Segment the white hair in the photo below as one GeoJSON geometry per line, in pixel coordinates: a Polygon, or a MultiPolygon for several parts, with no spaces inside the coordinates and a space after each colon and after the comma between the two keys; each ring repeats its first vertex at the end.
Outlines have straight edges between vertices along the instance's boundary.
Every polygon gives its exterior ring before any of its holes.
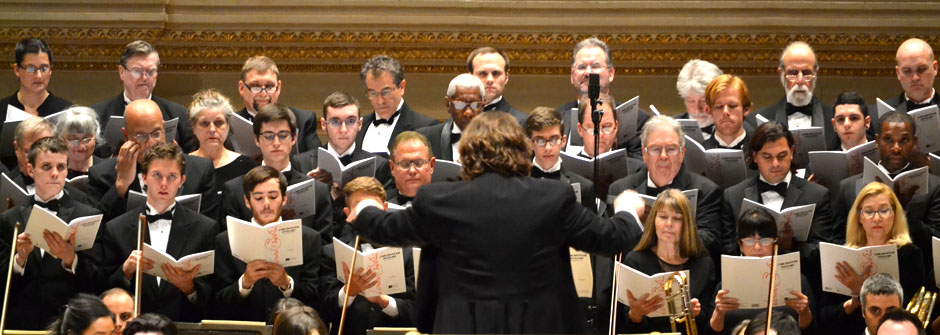
{"type": "MultiPolygon", "coordinates": [[[[794,49],[799,48],[805,48],[809,50],[813,54],[815,59],[815,52],[809,44],[805,42],[801,41],[795,41],[787,45],[780,54],[778,67],[782,70],[781,71],[785,70],[784,62],[784,58],[788,53],[794,49]]],[[[814,71],[819,71],[818,59],[816,59],[814,63],[814,71]]]]}
{"type": "Polygon", "coordinates": [[[447,97],[453,98],[456,93],[457,87],[466,88],[477,88],[479,89],[481,100],[485,95],[485,90],[483,82],[480,79],[473,75],[468,73],[464,73],[457,76],[450,81],[446,94],[447,97]]]}
{"type": "Polygon", "coordinates": [[[641,136],[641,145],[645,147],[649,136],[654,130],[667,130],[674,131],[678,137],[680,146],[685,147],[685,139],[684,132],[681,126],[673,117],[664,115],[656,115],[650,117],[645,123],[642,129],[641,136]]]}
{"type": "Polygon", "coordinates": [[[689,94],[704,95],[706,87],[714,78],[723,74],[722,70],[716,65],[706,61],[697,59],[693,59],[686,63],[682,68],[678,76],[676,86],[679,96],[684,99],[688,97],[689,94]]]}

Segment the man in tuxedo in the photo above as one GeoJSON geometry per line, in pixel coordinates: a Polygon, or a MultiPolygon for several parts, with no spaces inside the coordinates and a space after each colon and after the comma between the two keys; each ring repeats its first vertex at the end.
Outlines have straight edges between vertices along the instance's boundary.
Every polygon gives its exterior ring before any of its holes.
{"type": "MultiPolygon", "coordinates": [[[[240,79],[238,83],[238,90],[245,107],[236,113],[240,116],[253,122],[260,108],[267,104],[278,103],[279,96],[283,88],[283,84],[279,76],[279,71],[274,61],[266,56],[253,56],[246,61],[242,69],[240,79]]],[[[299,128],[297,145],[300,153],[318,149],[322,145],[317,135],[317,124],[316,117],[311,112],[291,107],[287,107],[294,113],[299,128]]]]}
{"type": "Polygon", "coordinates": [[[116,335],[121,335],[127,323],[135,318],[134,305],[133,297],[125,290],[119,287],[114,287],[100,294],[99,297],[111,312],[114,316],[115,328],[113,334],[116,335]]]}
{"type": "Polygon", "coordinates": [[[706,88],[705,95],[707,109],[715,122],[714,132],[711,137],[702,143],[705,150],[714,148],[743,150],[749,141],[749,136],[753,131],[754,127],[745,122],[747,116],[751,114],[752,104],[746,84],[740,77],[726,74],[717,77],[710,82],[706,88]]]}
{"type": "Polygon", "coordinates": [[[533,165],[530,174],[534,178],[544,178],[558,180],[573,186],[577,185],[580,196],[580,202],[589,210],[597,212],[597,205],[595,195],[594,184],[589,180],[579,175],[562,168],[562,161],[560,157],[560,152],[568,137],[562,134],[563,124],[560,113],[552,108],[539,107],[534,110],[525,123],[525,131],[534,149],[533,165]]]}
{"type": "MultiPolygon", "coordinates": [[[[347,305],[346,321],[344,333],[364,335],[368,329],[379,327],[414,327],[412,312],[414,303],[415,283],[413,256],[412,248],[405,247],[402,251],[405,292],[390,295],[380,294],[370,297],[365,296],[362,292],[380,284],[380,273],[375,273],[371,267],[363,267],[354,271],[350,283],[345,285],[334,276],[324,278],[330,289],[325,294],[323,307],[321,315],[335,323],[339,321],[345,295],[349,294],[347,305]]],[[[358,177],[346,184],[343,189],[346,206],[342,210],[348,214],[363,198],[386,204],[386,194],[382,185],[373,177],[358,177]]],[[[325,264],[335,264],[335,243],[324,247],[324,258],[329,259],[325,264]]],[[[368,242],[360,242],[360,250],[365,251],[380,247],[368,242]]],[[[344,277],[349,278],[350,269],[348,260],[342,260],[344,277]]],[[[350,234],[342,241],[349,245],[354,245],[354,235],[350,234]]],[[[344,230],[352,230],[351,225],[344,225],[344,230]]],[[[334,327],[333,335],[338,327],[334,327]]]]}
{"type": "Polygon", "coordinates": [[[839,150],[847,151],[857,146],[867,143],[874,136],[868,136],[868,131],[871,125],[871,117],[869,113],[868,107],[865,103],[864,98],[858,93],[854,91],[848,91],[840,94],[836,99],[834,103],[834,115],[831,120],[833,127],[839,138],[839,150]]]}
{"type": "Polygon", "coordinates": [[[391,150],[389,164],[395,187],[387,191],[387,202],[406,207],[410,206],[420,187],[431,182],[436,160],[432,152],[430,143],[425,136],[413,131],[407,131],[397,135],[390,146],[391,150]]]}
{"type": "MultiPolygon", "coordinates": [[[[89,198],[97,202],[97,207],[104,213],[106,221],[125,213],[129,190],[145,193],[142,170],[139,166],[145,152],[151,147],[160,143],[166,143],[162,114],[158,102],[146,99],[128,103],[124,114],[125,122],[122,132],[125,142],[121,145],[116,157],[101,161],[90,168],[86,192],[89,198]]],[[[218,195],[215,186],[214,168],[211,162],[204,158],[184,154],[186,179],[178,195],[201,194],[200,213],[208,217],[216,217],[219,204],[218,195]]]]}
{"type": "Polygon", "coordinates": [[[23,232],[30,223],[29,218],[34,206],[40,206],[68,223],[75,218],[99,214],[97,210],[73,199],[70,192],[64,189],[67,166],[67,147],[59,138],[43,138],[33,144],[28,157],[26,173],[36,181],[36,188],[29,205],[13,208],[0,215],[0,257],[3,266],[7,266],[11,247],[13,230],[16,224],[23,224],[17,239],[17,247],[15,252],[12,277],[7,306],[7,327],[13,329],[43,330],[58,314],[59,308],[70,298],[80,292],[94,292],[93,279],[98,260],[90,251],[75,252],[75,235],[64,236],[48,231],[39,236],[32,236],[23,232]],[[43,239],[48,246],[48,251],[34,247],[33,241],[43,239]]]}
{"type": "Polygon", "coordinates": [[[903,303],[904,293],[901,284],[885,273],[876,273],[867,278],[863,283],[858,297],[853,297],[837,309],[832,309],[831,317],[822,319],[823,324],[820,333],[860,334],[875,334],[884,313],[891,310],[904,308],[903,303]]]}
{"type": "MultiPolygon", "coordinates": [[[[895,68],[896,75],[903,91],[897,96],[884,101],[896,110],[904,113],[931,105],[940,105],[940,97],[934,89],[934,82],[938,72],[938,65],[931,47],[926,41],[918,38],[912,38],[903,42],[899,47],[896,53],[897,64],[895,68]]],[[[878,114],[872,117],[872,126],[877,128],[880,123],[878,114]]],[[[877,104],[873,104],[868,107],[873,111],[877,111],[877,104]]]]}
{"type": "Polygon", "coordinates": [[[769,120],[776,120],[791,129],[811,127],[822,127],[824,131],[825,142],[827,150],[838,150],[838,139],[830,121],[833,117],[833,108],[822,103],[818,97],[814,97],[813,92],[815,88],[819,67],[816,56],[812,48],[805,42],[797,41],[789,44],[782,52],[777,70],[786,95],[775,104],[758,110],[756,114],[748,118],[749,125],[757,127],[756,115],[760,115],[769,120]]]}
{"type": "Polygon", "coordinates": [[[705,90],[708,85],[713,79],[722,74],[721,69],[709,62],[697,59],[693,59],[686,63],[682,68],[679,73],[676,85],[678,93],[686,108],[686,112],[676,115],[674,119],[692,119],[696,120],[701,130],[705,140],[710,138],[714,130],[714,120],[708,110],[705,95],[705,90]]]}
{"type": "Polygon", "coordinates": [[[365,151],[374,153],[387,154],[389,141],[403,131],[414,130],[439,123],[438,121],[412,110],[403,99],[406,86],[406,82],[403,69],[397,60],[385,55],[377,55],[365,62],[360,70],[360,77],[366,89],[366,93],[375,112],[365,115],[363,121],[365,126],[360,129],[357,135],[356,141],[365,151]]]}
{"type": "MultiPolygon", "coordinates": [[[[927,165],[927,157],[917,149],[916,124],[911,116],[904,112],[894,111],[883,114],[875,140],[881,159],[877,164],[884,167],[892,178],[901,173],[922,167],[927,165]]],[[[903,193],[896,189],[895,192],[907,216],[908,227],[912,241],[921,250],[932,250],[931,236],[940,237],[940,177],[928,173],[927,195],[914,196],[913,190],[903,193]]],[[[846,220],[858,194],[865,185],[862,173],[841,180],[839,188],[840,193],[835,200],[835,221],[830,234],[835,243],[844,243],[846,236],[846,220]]],[[[933,267],[932,253],[924,252],[925,274],[933,267]]]]}
{"type": "MultiPolygon", "coordinates": [[[[93,104],[91,108],[97,112],[101,129],[105,129],[111,116],[120,116],[124,114],[126,106],[134,101],[144,99],[153,101],[158,107],[163,121],[178,118],[178,126],[175,138],[168,140],[174,140],[182,147],[185,152],[192,152],[197,148],[198,143],[190,123],[188,110],[183,106],[152,94],[157,81],[160,64],[159,53],[149,42],[138,40],[128,43],[122,53],[118,68],[119,76],[123,83],[124,89],[122,94],[110,99],[93,104]]],[[[116,154],[121,147],[121,143],[107,143],[108,147],[98,151],[99,156],[108,157],[116,154]]]]}
{"type": "MultiPolygon", "coordinates": [[[[285,176],[287,185],[291,185],[306,181],[310,179],[306,174],[316,163],[316,151],[291,156],[291,150],[297,139],[296,134],[296,118],[289,108],[283,105],[272,103],[260,108],[253,125],[256,145],[260,148],[262,155],[262,165],[274,168],[285,176]]],[[[226,215],[245,220],[251,219],[252,215],[250,208],[244,200],[247,195],[244,191],[243,185],[245,176],[240,176],[226,182],[223,186],[222,193],[221,210],[218,219],[223,231],[226,224],[226,215]]],[[[320,232],[325,243],[330,240],[333,234],[331,223],[333,219],[330,197],[330,188],[317,180],[314,184],[316,197],[316,207],[314,215],[303,218],[304,224],[320,232]]]]}
{"type": "MultiPolygon", "coordinates": [[[[214,239],[219,230],[214,220],[177,204],[176,194],[187,178],[185,166],[187,162],[181,148],[175,144],[160,143],[152,146],[143,154],[140,162],[143,182],[146,186],[146,202],[144,206],[130,209],[125,213],[106,223],[98,251],[102,261],[102,277],[99,282],[106,283],[108,287],[120,287],[126,290],[133,290],[135,286],[138,262],[142,271],[152,271],[156,265],[153,260],[144,256],[137,246],[141,215],[145,215],[144,241],[150,248],[167,254],[176,259],[197,253],[212,250],[214,239]]],[[[199,322],[212,298],[212,282],[205,277],[196,278],[200,266],[188,269],[165,263],[157,270],[163,272],[163,277],[148,275],[141,278],[140,304],[142,313],[159,313],[179,322],[199,322]]]]}
{"type": "Polygon", "coordinates": [[[509,80],[509,59],[505,52],[493,47],[480,47],[471,52],[467,59],[467,65],[469,73],[479,78],[485,84],[485,101],[484,112],[493,111],[500,111],[509,113],[519,121],[520,126],[525,126],[527,114],[520,111],[510,105],[503,95],[505,87],[509,80]]]}
{"type": "Polygon", "coordinates": [[[478,78],[473,75],[465,73],[457,76],[450,81],[446,94],[445,105],[451,118],[442,123],[418,129],[418,131],[428,139],[435,157],[460,163],[460,155],[456,149],[463,129],[469,124],[471,120],[481,113],[484,103],[485,92],[484,85],[478,78]]]}
{"type": "MultiPolygon", "coordinates": [[[[605,42],[593,37],[581,41],[574,47],[570,78],[570,82],[576,93],[576,99],[556,108],[566,121],[572,119],[570,115],[573,109],[579,108],[580,102],[588,97],[589,76],[592,72],[599,74],[600,94],[610,94],[610,83],[614,80],[615,70],[610,54],[609,48],[605,42]]],[[[618,147],[627,149],[629,157],[640,158],[640,140],[635,137],[622,143],[618,143],[618,147]]],[[[650,114],[640,108],[637,115],[636,132],[640,132],[650,114]]],[[[576,143],[572,137],[573,128],[565,130],[569,140],[569,145],[592,145],[592,141],[585,139],[580,143],[576,143]]]]}
{"type": "Polygon", "coordinates": [[[721,249],[722,228],[720,219],[722,191],[719,186],[704,176],[690,172],[682,166],[686,150],[686,138],[680,124],[672,117],[660,115],[651,117],[646,123],[640,136],[643,148],[643,158],[645,165],[639,172],[617,180],[610,186],[609,195],[615,196],[628,189],[655,198],[665,189],[673,188],[682,191],[697,190],[695,217],[698,233],[708,251],[718,261],[721,249]]]}
{"type": "MultiPolygon", "coordinates": [[[[335,273],[321,273],[321,241],[316,231],[306,226],[301,226],[303,255],[303,264],[284,268],[281,264],[256,259],[246,264],[232,255],[229,237],[225,231],[217,235],[215,245],[215,274],[217,291],[215,300],[221,317],[229,320],[263,321],[267,320],[272,308],[279,299],[286,297],[294,297],[309,306],[318,306],[321,298],[319,287],[321,281],[320,276],[335,275],[335,273]]],[[[281,213],[287,200],[284,196],[288,184],[286,178],[273,166],[259,166],[249,171],[243,178],[243,200],[246,206],[251,208],[251,222],[261,226],[282,220],[281,213]]],[[[267,107],[260,110],[259,115],[264,114],[267,107]]]]}
{"type": "MultiPolygon", "coordinates": [[[[27,156],[33,144],[40,139],[45,138],[52,137],[55,129],[54,125],[44,118],[38,117],[33,117],[21,122],[15,129],[13,146],[16,159],[16,167],[10,170],[7,174],[13,182],[20,186],[28,193],[33,193],[35,190],[34,182],[27,172],[28,161],[27,156]]],[[[75,199],[82,202],[86,201],[83,195],[75,199]]]]}

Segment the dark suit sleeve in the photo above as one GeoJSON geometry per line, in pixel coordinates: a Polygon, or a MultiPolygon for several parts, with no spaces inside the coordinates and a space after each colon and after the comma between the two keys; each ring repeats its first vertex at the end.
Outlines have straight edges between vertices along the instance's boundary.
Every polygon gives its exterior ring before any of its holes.
{"type": "Polygon", "coordinates": [[[312,229],[320,234],[321,241],[321,245],[332,243],[332,239],[334,230],[333,222],[334,220],[332,199],[329,186],[319,181],[315,181],[315,195],[316,207],[312,229]]]}
{"type": "MultiPolygon", "coordinates": [[[[219,210],[218,221],[220,226],[220,230],[224,231],[226,228],[226,217],[230,216],[241,219],[247,219],[243,217],[244,199],[244,195],[235,188],[236,186],[234,182],[226,182],[223,186],[221,197],[221,205],[219,210]]],[[[240,178],[236,178],[235,180],[240,180],[240,178]]]]}
{"type": "Polygon", "coordinates": [[[386,245],[402,246],[407,245],[424,245],[430,241],[430,237],[426,234],[427,230],[422,228],[423,222],[422,216],[413,206],[401,211],[393,212],[386,212],[377,208],[366,208],[359,213],[354,223],[354,228],[370,241],[381,244],[386,245]]]}
{"type": "Polygon", "coordinates": [[[119,287],[132,292],[133,288],[131,284],[134,280],[136,274],[131,276],[129,279],[125,278],[123,272],[123,266],[124,262],[131,252],[121,247],[120,243],[126,236],[121,232],[119,219],[108,222],[104,235],[102,237],[100,253],[98,257],[101,260],[102,270],[99,275],[105,276],[101,279],[105,285],[101,289],[106,289],[112,287],[119,287]]]}
{"type": "Polygon", "coordinates": [[[127,203],[126,192],[122,195],[118,191],[115,183],[116,171],[104,171],[105,165],[98,169],[93,166],[89,172],[89,178],[87,186],[87,194],[92,201],[97,201],[96,206],[104,215],[103,222],[115,218],[125,212],[127,203]]]}
{"type": "Polygon", "coordinates": [[[739,196],[737,200],[726,191],[722,198],[720,217],[721,231],[721,243],[722,247],[721,251],[723,254],[734,255],[739,255],[736,239],[737,234],[736,223],[734,208],[731,203],[733,201],[741,201],[739,196]]]}
{"type": "Polygon", "coordinates": [[[238,280],[243,272],[236,265],[237,260],[233,256],[225,233],[221,233],[215,237],[215,271],[214,275],[216,291],[214,300],[218,308],[218,316],[227,319],[236,319],[238,314],[237,311],[249,308],[246,303],[249,300],[241,297],[238,287],[238,280]]]}
{"type": "Polygon", "coordinates": [[[696,208],[696,217],[698,233],[703,242],[710,253],[719,252],[722,242],[722,223],[721,219],[722,207],[722,190],[715,185],[700,185],[698,192],[698,196],[696,208]]]}
{"type": "Polygon", "coordinates": [[[616,213],[609,219],[596,215],[575,200],[573,191],[567,191],[559,213],[566,216],[561,218],[563,227],[568,244],[576,249],[599,254],[611,255],[621,251],[632,250],[643,233],[637,221],[632,215],[625,212],[616,213]]]}
{"type": "Polygon", "coordinates": [[[832,242],[832,237],[829,233],[834,230],[834,220],[832,206],[832,195],[830,191],[824,188],[819,190],[822,191],[823,197],[817,200],[811,227],[807,240],[810,242],[832,242]]]}
{"type": "MultiPolygon", "coordinates": [[[[201,184],[197,187],[201,192],[201,196],[200,213],[205,216],[211,218],[219,217],[219,196],[217,192],[215,178],[215,172],[211,162],[205,168],[199,170],[201,184]]],[[[194,176],[190,176],[186,178],[196,177],[194,176]]]]}
{"type": "Polygon", "coordinates": [[[309,117],[303,124],[299,125],[301,128],[301,135],[299,148],[301,152],[305,152],[315,150],[323,145],[317,134],[318,124],[318,120],[316,114],[311,112],[309,117]]]}

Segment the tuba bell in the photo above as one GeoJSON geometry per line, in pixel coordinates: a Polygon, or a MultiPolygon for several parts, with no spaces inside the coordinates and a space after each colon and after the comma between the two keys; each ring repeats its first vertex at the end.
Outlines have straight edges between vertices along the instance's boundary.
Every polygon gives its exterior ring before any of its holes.
{"type": "Polygon", "coordinates": [[[688,279],[685,273],[676,271],[672,274],[671,278],[665,281],[664,286],[665,300],[672,330],[673,333],[677,332],[676,323],[685,323],[685,335],[697,335],[697,329],[694,318],[692,309],[690,289],[688,279]]]}
{"type": "Polygon", "coordinates": [[[934,303],[937,297],[937,293],[926,291],[925,287],[922,287],[912,298],[909,302],[906,308],[907,311],[917,316],[918,319],[923,323],[923,327],[926,328],[929,324],[931,315],[934,307],[934,303]]]}

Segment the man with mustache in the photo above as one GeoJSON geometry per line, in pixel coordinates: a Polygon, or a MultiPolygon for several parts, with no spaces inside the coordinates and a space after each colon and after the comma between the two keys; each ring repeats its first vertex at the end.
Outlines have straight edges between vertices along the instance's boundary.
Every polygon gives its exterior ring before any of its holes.
{"type": "MultiPolygon", "coordinates": [[[[898,111],[906,112],[931,105],[940,105],[940,97],[934,89],[934,81],[938,71],[938,63],[935,59],[931,46],[923,40],[918,38],[911,38],[902,43],[899,47],[896,54],[897,64],[895,68],[897,78],[903,90],[902,94],[884,101],[898,111]]],[[[880,123],[877,115],[872,115],[872,129],[878,127],[880,123]]],[[[869,110],[877,111],[877,104],[869,105],[869,110]]]]}
{"type": "MultiPolygon", "coordinates": [[[[236,113],[247,120],[253,121],[261,107],[268,104],[277,103],[283,88],[283,84],[279,76],[279,71],[274,61],[266,56],[255,56],[248,59],[243,66],[240,79],[238,83],[238,91],[244,103],[244,108],[236,113]]],[[[311,112],[291,107],[287,107],[294,113],[299,128],[297,145],[299,152],[315,150],[322,145],[317,135],[317,121],[311,112]]]]}
{"type": "Polygon", "coordinates": [[[504,51],[491,47],[482,47],[476,49],[468,56],[467,63],[469,73],[478,77],[484,84],[485,92],[485,101],[484,112],[493,111],[500,111],[508,113],[517,119],[522,127],[525,127],[526,120],[528,115],[518,110],[508,103],[503,94],[505,87],[509,80],[509,59],[504,51]]]}
{"type": "Polygon", "coordinates": [[[758,110],[755,116],[748,117],[748,121],[752,126],[756,126],[756,115],[760,115],[769,120],[774,120],[783,123],[789,130],[808,127],[823,127],[827,150],[839,150],[838,138],[832,127],[833,108],[822,103],[813,95],[818,77],[819,66],[813,49],[805,42],[798,41],[791,43],[783,50],[777,71],[786,94],[787,95],[775,104],[758,110]]]}
{"type": "MultiPolygon", "coordinates": [[[[578,43],[574,48],[570,79],[570,82],[576,93],[576,99],[556,108],[562,115],[565,122],[571,120],[570,111],[579,107],[579,102],[588,97],[589,75],[596,72],[599,76],[600,94],[610,94],[610,84],[614,79],[615,71],[610,54],[609,48],[606,43],[596,38],[588,38],[578,43]]],[[[640,139],[636,136],[623,143],[619,143],[617,147],[626,149],[630,157],[642,159],[640,139]]],[[[640,133],[644,124],[650,115],[641,109],[637,115],[636,134],[640,133]]],[[[593,141],[583,141],[583,143],[569,143],[573,145],[593,145],[593,141]]],[[[573,126],[564,132],[571,139],[571,133],[576,131],[573,126]]]]}

